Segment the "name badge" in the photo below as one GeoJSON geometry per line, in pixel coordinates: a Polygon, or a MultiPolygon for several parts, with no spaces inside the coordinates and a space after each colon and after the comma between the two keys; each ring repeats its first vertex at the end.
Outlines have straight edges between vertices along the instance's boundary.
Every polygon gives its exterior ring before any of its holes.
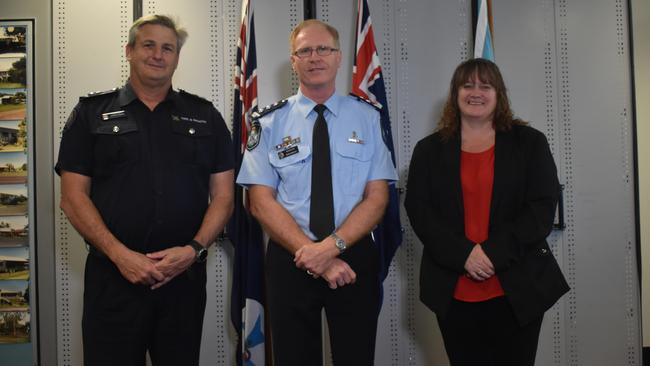
{"type": "Polygon", "coordinates": [[[299,151],[299,147],[294,145],[283,150],[278,152],[278,155],[279,159],[283,159],[290,156],[298,153],[299,151]]]}
{"type": "Polygon", "coordinates": [[[121,111],[117,111],[104,113],[100,116],[103,118],[101,119],[105,121],[113,119],[125,117],[126,116],[126,112],[123,110],[119,110],[121,111]]]}

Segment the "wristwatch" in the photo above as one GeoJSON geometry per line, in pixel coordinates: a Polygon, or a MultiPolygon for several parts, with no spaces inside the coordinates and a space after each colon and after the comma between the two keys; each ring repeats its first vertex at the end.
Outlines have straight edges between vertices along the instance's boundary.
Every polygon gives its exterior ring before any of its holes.
{"type": "Polygon", "coordinates": [[[341,253],[342,253],[347,249],[347,245],[346,242],[335,233],[333,233],[330,235],[335,241],[335,245],[339,251],[341,253]]]}
{"type": "Polygon", "coordinates": [[[208,251],[205,247],[195,240],[191,240],[188,245],[189,245],[195,250],[196,258],[195,256],[195,261],[200,263],[205,261],[207,258],[208,251]]]}

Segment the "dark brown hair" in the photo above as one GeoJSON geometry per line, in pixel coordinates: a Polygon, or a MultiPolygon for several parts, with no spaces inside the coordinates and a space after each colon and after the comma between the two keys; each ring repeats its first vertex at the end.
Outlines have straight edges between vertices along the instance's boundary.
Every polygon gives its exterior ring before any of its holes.
{"type": "Polygon", "coordinates": [[[511,109],[506,87],[501,74],[496,64],[491,61],[480,58],[474,58],[466,61],[460,64],[454,72],[450,85],[449,93],[439,121],[436,130],[439,131],[444,139],[448,139],[459,131],[460,119],[460,111],[458,103],[458,91],[461,86],[472,79],[476,75],[481,82],[489,84],[495,89],[496,95],[496,105],[493,118],[494,128],[498,131],[507,131],[514,125],[524,125],[527,123],[514,117],[511,109]]]}

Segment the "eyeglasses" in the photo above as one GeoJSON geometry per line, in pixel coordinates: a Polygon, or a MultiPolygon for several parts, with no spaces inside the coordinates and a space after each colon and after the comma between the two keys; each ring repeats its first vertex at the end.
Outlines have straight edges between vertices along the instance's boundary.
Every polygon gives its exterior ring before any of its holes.
{"type": "Polygon", "coordinates": [[[335,52],[339,51],[339,49],[326,46],[318,46],[314,48],[310,47],[307,47],[296,50],[293,54],[299,58],[304,58],[312,56],[314,50],[318,56],[328,56],[335,52]]]}

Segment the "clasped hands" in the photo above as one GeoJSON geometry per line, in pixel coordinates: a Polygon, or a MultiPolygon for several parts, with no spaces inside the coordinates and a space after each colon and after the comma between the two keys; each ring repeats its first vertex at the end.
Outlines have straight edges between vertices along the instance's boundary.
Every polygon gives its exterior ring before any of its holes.
{"type": "Polygon", "coordinates": [[[476,281],[483,281],[488,279],[495,274],[494,266],[479,244],[476,244],[472,250],[465,263],[464,267],[466,271],[466,276],[476,281]]]}
{"type": "Polygon", "coordinates": [[[156,252],[144,254],[131,250],[127,248],[112,259],[123,276],[130,282],[136,284],[148,285],[153,290],[161,287],[186,270],[194,263],[196,256],[194,249],[190,246],[177,246],[156,252]]]}
{"type": "Polygon", "coordinates": [[[295,252],[294,261],[297,267],[304,270],[315,279],[321,277],[327,282],[329,287],[332,289],[354,283],[356,280],[356,274],[346,262],[337,257],[339,251],[334,244],[334,238],[328,237],[320,242],[304,245],[295,252]]]}

